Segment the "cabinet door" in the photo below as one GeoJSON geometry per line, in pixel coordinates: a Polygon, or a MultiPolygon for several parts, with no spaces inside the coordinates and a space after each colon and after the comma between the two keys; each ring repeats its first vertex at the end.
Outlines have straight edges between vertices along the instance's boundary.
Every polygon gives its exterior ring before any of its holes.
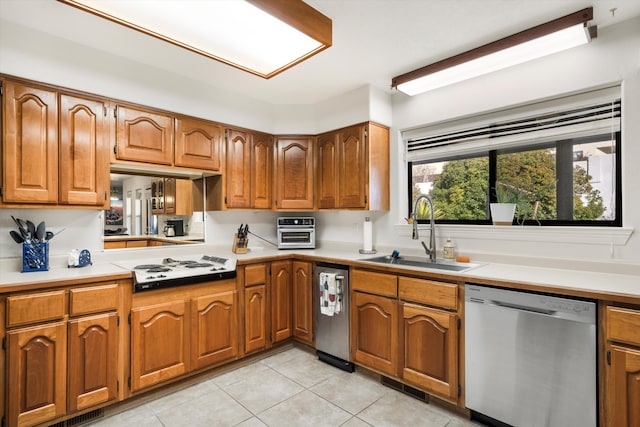
{"type": "Polygon", "coordinates": [[[299,261],[293,261],[293,331],[295,338],[310,345],[313,345],[313,316],[312,267],[311,263],[299,261]]]}
{"type": "Polygon", "coordinates": [[[7,417],[9,426],[22,426],[39,424],[66,414],[66,373],[67,359],[66,326],[65,322],[57,322],[39,326],[7,332],[8,342],[7,358],[8,362],[7,378],[8,382],[8,400],[7,417]]]}
{"type": "Polygon", "coordinates": [[[397,304],[393,299],[358,292],[354,292],[351,307],[351,347],[355,361],[378,371],[392,375],[397,375],[398,324],[397,304]]]}
{"type": "Polygon", "coordinates": [[[4,116],[2,153],[4,182],[3,201],[14,203],[57,203],[58,199],[58,113],[56,93],[11,82],[5,81],[2,99],[4,116]]]}
{"type": "Polygon", "coordinates": [[[84,409],[116,398],[118,346],[118,336],[117,317],[116,312],[92,317],[70,320],[68,330],[69,349],[68,376],[69,380],[68,389],[68,404],[70,412],[84,409]]]}
{"type": "Polygon", "coordinates": [[[131,332],[131,390],[135,391],[183,374],[189,371],[189,357],[187,307],[187,301],[173,301],[167,303],[132,309],[131,332]]]}
{"type": "Polygon", "coordinates": [[[175,151],[175,165],[200,169],[217,172],[221,171],[223,151],[223,129],[220,125],[202,120],[187,118],[177,118],[177,125],[175,151]]]}
{"type": "Polygon", "coordinates": [[[284,210],[295,209],[314,209],[314,182],[313,137],[283,137],[278,139],[277,144],[276,181],[276,208],[284,210]]]}
{"type": "Polygon", "coordinates": [[[194,201],[193,182],[188,179],[175,179],[175,204],[174,215],[192,215],[194,210],[194,201]]]}
{"type": "Polygon", "coordinates": [[[365,125],[358,125],[341,130],[339,134],[338,155],[339,162],[338,171],[338,204],[340,208],[365,208],[367,191],[366,185],[367,175],[365,125]]]}
{"type": "Polygon", "coordinates": [[[248,133],[231,129],[227,129],[227,157],[226,180],[226,194],[225,199],[227,208],[247,208],[251,207],[251,145],[250,137],[248,133]]]}
{"type": "Polygon", "coordinates": [[[244,292],[245,304],[245,353],[249,353],[253,351],[264,349],[267,342],[266,337],[267,333],[266,312],[266,285],[262,284],[245,288],[244,292]]]}
{"type": "Polygon", "coordinates": [[[338,189],[338,134],[335,132],[330,132],[319,136],[317,140],[318,147],[317,152],[317,165],[318,169],[317,178],[317,185],[316,189],[319,209],[334,209],[338,207],[337,199],[338,189]]]}
{"type": "Polygon", "coordinates": [[[176,206],[176,178],[164,178],[164,214],[175,214],[176,206]]]}
{"type": "Polygon", "coordinates": [[[235,359],[238,353],[238,339],[236,291],[230,291],[222,293],[198,297],[191,300],[192,323],[191,364],[192,369],[197,369],[224,361],[235,359]]]}
{"type": "Polygon", "coordinates": [[[272,343],[276,343],[291,337],[292,333],[292,279],[291,271],[292,265],[291,261],[279,261],[271,263],[271,321],[272,343]]]}
{"type": "Polygon", "coordinates": [[[165,212],[164,197],[164,178],[153,178],[151,184],[152,208],[152,214],[162,214],[165,212]]]}
{"type": "Polygon", "coordinates": [[[108,128],[106,118],[106,108],[102,102],[74,97],[62,94],[60,98],[60,149],[59,153],[60,181],[60,189],[59,202],[63,204],[95,206],[103,206],[108,202],[109,176],[108,128]]]}
{"type": "Polygon", "coordinates": [[[173,148],[174,134],[173,117],[167,115],[117,105],[117,127],[116,140],[117,148],[116,155],[117,159],[157,164],[172,165],[173,161],[173,148]]]}
{"type": "Polygon", "coordinates": [[[253,137],[251,159],[251,169],[252,173],[251,184],[251,199],[253,208],[270,209],[272,204],[272,188],[273,140],[270,135],[260,134],[254,134],[253,137]]]}
{"type": "Polygon", "coordinates": [[[458,345],[457,318],[456,314],[408,304],[402,304],[402,324],[400,341],[403,345],[402,373],[402,378],[432,393],[437,394],[450,400],[456,400],[458,387],[458,345]]]}
{"type": "Polygon", "coordinates": [[[628,348],[616,346],[611,346],[611,365],[609,375],[609,397],[608,401],[609,409],[608,411],[612,426],[631,426],[635,427],[640,426],[640,351],[628,348]]]}

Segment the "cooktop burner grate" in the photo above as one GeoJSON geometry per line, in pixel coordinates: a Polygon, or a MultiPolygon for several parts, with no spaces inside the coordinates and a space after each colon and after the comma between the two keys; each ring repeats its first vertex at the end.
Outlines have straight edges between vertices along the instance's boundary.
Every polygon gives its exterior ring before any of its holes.
{"type": "Polygon", "coordinates": [[[143,265],[138,265],[134,267],[134,269],[139,270],[146,270],[158,268],[164,268],[164,266],[160,264],[141,264],[143,265]]]}
{"type": "Polygon", "coordinates": [[[214,264],[207,263],[203,263],[193,262],[195,263],[190,263],[183,265],[187,268],[195,268],[208,267],[212,267],[213,265],[214,264]]]}

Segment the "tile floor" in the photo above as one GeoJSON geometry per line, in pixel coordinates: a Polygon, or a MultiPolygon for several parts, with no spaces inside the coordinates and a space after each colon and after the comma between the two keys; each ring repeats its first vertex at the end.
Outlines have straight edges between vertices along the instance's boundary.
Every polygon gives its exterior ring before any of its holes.
{"type": "Polygon", "coordinates": [[[88,425],[95,427],[132,426],[138,427],[211,426],[236,426],[243,427],[266,426],[276,427],[297,426],[342,426],[346,427],[377,426],[471,427],[481,425],[474,423],[433,404],[428,404],[381,385],[375,378],[358,372],[350,374],[319,361],[315,355],[300,348],[293,347],[281,352],[167,395],[115,415],[98,420],[88,425]]]}

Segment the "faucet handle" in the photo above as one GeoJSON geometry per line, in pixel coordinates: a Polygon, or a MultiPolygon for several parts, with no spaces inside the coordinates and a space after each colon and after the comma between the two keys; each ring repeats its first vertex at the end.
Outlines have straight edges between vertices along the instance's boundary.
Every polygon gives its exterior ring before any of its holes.
{"type": "Polygon", "coordinates": [[[431,251],[427,246],[424,241],[421,241],[421,244],[425,250],[427,255],[430,255],[431,253],[431,251]]]}

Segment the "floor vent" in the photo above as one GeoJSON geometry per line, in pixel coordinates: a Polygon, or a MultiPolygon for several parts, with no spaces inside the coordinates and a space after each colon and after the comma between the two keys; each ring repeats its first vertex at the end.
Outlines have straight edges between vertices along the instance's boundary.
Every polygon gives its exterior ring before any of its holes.
{"type": "Polygon", "coordinates": [[[71,427],[78,426],[83,424],[103,417],[104,413],[104,409],[97,409],[86,413],[58,423],[48,426],[51,427],[71,427]]]}
{"type": "Polygon", "coordinates": [[[415,398],[425,402],[429,402],[429,395],[424,392],[420,390],[404,384],[400,382],[384,376],[381,376],[381,383],[384,385],[404,393],[415,398]]]}

